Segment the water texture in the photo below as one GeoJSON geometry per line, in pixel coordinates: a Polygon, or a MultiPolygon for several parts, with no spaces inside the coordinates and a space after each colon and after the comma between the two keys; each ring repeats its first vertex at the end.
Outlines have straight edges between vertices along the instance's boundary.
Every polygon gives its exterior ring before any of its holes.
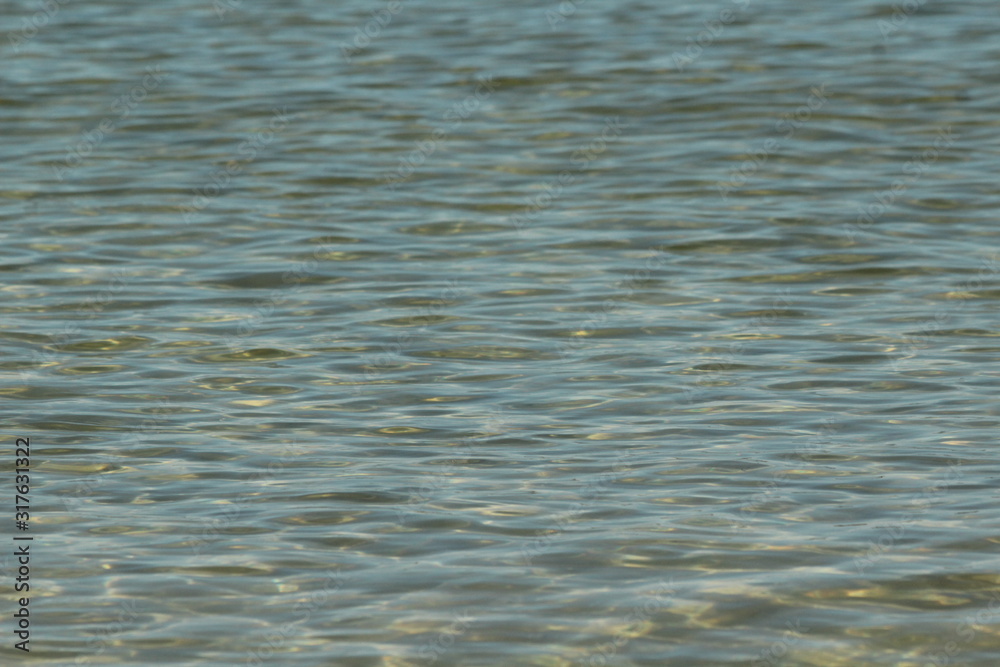
{"type": "Polygon", "coordinates": [[[723,0],[705,3],[583,0],[503,3],[215,0],[3,2],[0,182],[0,389],[5,426],[4,492],[13,497],[15,437],[31,437],[32,652],[13,649],[15,556],[4,546],[4,664],[91,665],[459,666],[996,665],[1000,660],[1000,514],[997,510],[1000,248],[998,17],[995,2],[723,0]]]}

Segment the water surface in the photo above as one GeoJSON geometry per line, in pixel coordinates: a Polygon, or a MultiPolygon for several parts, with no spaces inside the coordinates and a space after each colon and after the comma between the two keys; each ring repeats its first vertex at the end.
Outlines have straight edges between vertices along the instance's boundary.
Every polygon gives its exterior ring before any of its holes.
{"type": "Polygon", "coordinates": [[[997,490],[998,250],[996,7],[984,1],[921,3],[910,13],[870,0],[829,3],[756,2],[368,3],[98,0],[55,4],[56,12],[8,3],[0,91],[3,312],[0,329],[6,438],[32,441],[32,664],[332,665],[358,667],[537,665],[995,665],[1000,658],[997,490]]]}

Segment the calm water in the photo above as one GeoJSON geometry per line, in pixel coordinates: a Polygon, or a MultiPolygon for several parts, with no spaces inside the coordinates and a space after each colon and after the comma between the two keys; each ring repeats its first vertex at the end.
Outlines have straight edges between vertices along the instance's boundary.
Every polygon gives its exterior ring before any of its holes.
{"type": "Polygon", "coordinates": [[[1000,337],[998,21],[995,2],[812,2],[729,0],[714,2],[319,2],[59,0],[42,5],[5,2],[0,80],[3,394],[5,494],[13,496],[14,437],[32,438],[31,655],[12,650],[14,556],[3,557],[5,664],[403,666],[995,665],[1000,659],[1000,515],[997,509],[1000,337]]]}

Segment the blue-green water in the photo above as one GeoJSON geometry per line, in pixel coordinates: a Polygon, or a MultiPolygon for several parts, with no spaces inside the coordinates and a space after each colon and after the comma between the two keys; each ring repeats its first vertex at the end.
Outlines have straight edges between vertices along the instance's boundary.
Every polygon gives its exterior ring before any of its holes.
{"type": "Polygon", "coordinates": [[[56,0],[47,4],[5,3],[0,81],[1,331],[5,496],[14,499],[14,438],[31,437],[31,654],[14,649],[15,556],[4,546],[4,664],[410,666],[996,665],[1000,659],[1000,514],[997,510],[998,260],[998,20],[993,2],[712,2],[317,2],[56,0]]]}

